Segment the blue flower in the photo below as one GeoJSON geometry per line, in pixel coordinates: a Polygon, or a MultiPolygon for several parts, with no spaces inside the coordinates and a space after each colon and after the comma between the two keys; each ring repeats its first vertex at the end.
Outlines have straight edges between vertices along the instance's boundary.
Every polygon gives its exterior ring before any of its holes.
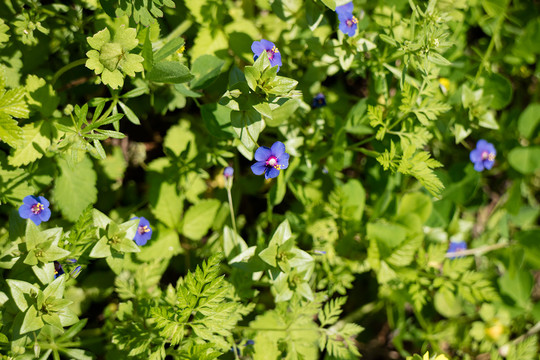
{"type": "Polygon", "coordinates": [[[23,205],[20,206],[19,210],[19,214],[21,218],[25,219],[29,219],[33,221],[36,225],[40,225],[41,221],[45,222],[49,220],[51,215],[51,212],[49,208],[49,201],[45,198],[41,196],[38,197],[30,195],[23,198],[23,205]]]}
{"type": "Polygon", "coordinates": [[[281,142],[277,141],[270,148],[262,146],[257,149],[254,157],[257,162],[250,167],[255,175],[260,175],[264,173],[266,179],[274,178],[279,175],[280,170],[287,168],[289,163],[289,154],[285,152],[285,145],[281,142]]]}
{"type": "Polygon", "coordinates": [[[135,217],[130,220],[137,219],[139,219],[139,224],[137,230],[137,231],[133,240],[135,241],[138,246],[142,246],[145,245],[152,235],[152,229],[149,222],[146,218],[142,217],[135,217]]]}
{"type": "MultiPolygon", "coordinates": [[[[54,261],[54,279],[55,279],[64,274],[65,272],[62,265],[57,261],[54,261]]],[[[74,278],[79,274],[82,268],[81,266],[77,266],[76,268],[71,271],[69,275],[74,278]]],[[[67,261],[73,264],[77,263],[77,259],[67,259],[67,261]]]]}
{"type": "Polygon", "coordinates": [[[476,148],[470,152],[470,159],[474,165],[474,169],[479,172],[483,171],[485,169],[490,170],[493,166],[496,155],[496,151],[493,144],[489,143],[486,140],[482,139],[477,142],[476,148]]]}
{"type": "Polygon", "coordinates": [[[313,98],[312,103],[312,108],[320,108],[324,106],[326,106],[326,100],[324,94],[320,93],[313,98]]]}
{"type": "Polygon", "coordinates": [[[272,67],[278,66],[278,70],[282,66],[281,55],[274,43],[273,42],[263,39],[260,41],[253,41],[251,48],[254,54],[254,61],[265,51],[268,56],[270,63],[272,67]]]}
{"type": "Polygon", "coordinates": [[[54,261],[54,280],[65,273],[62,266],[58,261],[54,261]]]}
{"type": "Polygon", "coordinates": [[[352,37],[355,35],[357,28],[358,20],[353,14],[353,3],[351,2],[344,5],[336,7],[336,13],[338,14],[338,18],[340,22],[339,28],[343,33],[348,35],[352,37]]]}
{"type": "Polygon", "coordinates": [[[231,167],[226,167],[224,170],[223,174],[225,178],[229,178],[233,177],[234,171],[235,170],[231,167]]]}
{"type": "MultiPolygon", "coordinates": [[[[467,246],[466,242],[462,241],[451,241],[448,249],[447,253],[453,253],[465,250],[467,249],[467,246]]],[[[451,256],[450,259],[454,259],[457,257],[455,256],[451,256]]]]}

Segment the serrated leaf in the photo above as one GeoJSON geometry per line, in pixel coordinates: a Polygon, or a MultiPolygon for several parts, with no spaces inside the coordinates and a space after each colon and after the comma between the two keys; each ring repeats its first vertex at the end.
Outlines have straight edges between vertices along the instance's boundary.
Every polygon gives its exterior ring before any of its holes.
{"type": "Polygon", "coordinates": [[[97,191],[96,186],[97,176],[93,168],[93,164],[89,158],[85,156],[82,161],[72,166],[63,158],[59,158],[58,163],[61,172],[56,180],[53,194],[56,204],[64,216],[71,221],[75,221],[89,205],[93,204],[97,199],[97,191]]]}
{"type": "Polygon", "coordinates": [[[50,122],[42,121],[35,122],[25,125],[22,129],[22,139],[17,148],[9,157],[9,164],[18,167],[22,165],[26,165],[42,157],[54,138],[53,132],[54,128],[50,122]]]}
{"type": "Polygon", "coordinates": [[[21,128],[17,126],[17,121],[11,118],[9,115],[0,113],[0,140],[5,142],[12,147],[16,148],[18,143],[23,139],[23,132],[21,128]]]}

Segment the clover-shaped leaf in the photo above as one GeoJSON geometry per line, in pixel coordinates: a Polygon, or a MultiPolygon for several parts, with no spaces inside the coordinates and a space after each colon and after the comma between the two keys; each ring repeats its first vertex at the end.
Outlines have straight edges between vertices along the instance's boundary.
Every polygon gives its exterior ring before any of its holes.
{"type": "Polygon", "coordinates": [[[143,72],[142,62],[145,60],[142,56],[128,53],[138,45],[135,28],[127,28],[123,25],[118,28],[112,40],[109,30],[106,28],[98,32],[92,37],[88,37],[87,40],[92,49],[86,53],[88,59],[86,62],[86,67],[94,71],[97,75],[101,75],[101,81],[112,88],[115,89],[122,87],[124,80],[124,74],[130,76],[135,76],[135,72],[143,72]]]}

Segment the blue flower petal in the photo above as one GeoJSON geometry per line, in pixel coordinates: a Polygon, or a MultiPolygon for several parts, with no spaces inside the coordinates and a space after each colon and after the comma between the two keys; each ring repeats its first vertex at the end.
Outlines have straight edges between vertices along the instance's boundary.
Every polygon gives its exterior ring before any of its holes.
{"type": "Polygon", "coordinates": [[[265,51],[266,50],[272,50],[275,46],[275,44],[274,43],[270,41],[262,38],[260,42],[265,51]]]}
{"type": "Polygon", "coordinates": [[[254,164],[251,167],[252,172],[256,175],[260,175],[264,173],[267,167],[266,166],[266,161],[259,161],[254,164]]]}
{"type": "Polygon", "coordinates": [[[48,200],[42,196],[39,196],[38,198],[40,203],[44,205],[45,208],[48,208],[50,204],[48,200]]]}
{"type": "Polygon", "coordinates": [[[265,178],[268,179],[274,178],[278,176],[280,172],[280,171],[273,167],[267,167],[267,169],[265,173],[265,178]]]}
{"type": "Polygon", "coordinates": [[[278,72],[279,70],[279,69],[282,65],[281,53],[277,52],[279,53],[274,53],[273,59],[269,61],[272,67],[277,66],[278,66],[278,72]]]}
{"type": "Polygon", "coordinates": [[[19,207],[19,214],[21,218],[25,219],[29,219],[33,214],[31,210],[31,206],[27,205],[28,204],[24,204],[19,207]]]}
{"type": "Polygon", "coordinates": [[[485,168],[485,169],[489,170],[493,167],[494,163],[494,161],[489,160],[485,160],[484,162],[483,160],[483,165],[485,168]]]}
{"type": "Polygon", "coordinates": [[[279,157],[278,158],[277,164],[279,165],[281,170],[285,169],[288,167],[289,163],[289,159],[290,155],[288,153],[284,153],[279,157]]]}
{"type": "Polygon", "coordinates": [[[482,151],[481,151],[478,149],[473,149],[470,153],[470,160],[474,163],[478,163],[476,162],[482,161],[482,151]]]}
{"type": "Polygon", "coordinates": [[[257,58],[262,52],[266,50],[262,44],[262,42],[260,41],[254,41],[251,46],[251,49],[255,56],[256,54],[257,58]]]}
{"type": "Polygon", "coordinates": [[[35,196],[29,195],[27,196],[25,196],[23,200],[23,204],[30,205],[30,206],[35,204],[39,202],[38,201],[35,196]]]}
{"type": "Polygon", "coordinates": [[[271,147],[271,154],[274,156],[279,159],[285,152],[285,146],[282,142],[278,141],[276,141],[271,147]]]}
{"type": "Polygon", "coordinates": [[[39,226],[40,225],[42,221],[39,217],[40,216],[32,215],[34,216],[30,217],[30,220],[34,222],[36,226],[39,226]]]}
{"type": "Polygon", "coordinates": [[[351,37],[355,35],[357,28],[357,24],[353,24],[350,28],[349,26],[349,30],[347,34],[351,37]]]}
{"type": "Polygon", "coordinates": [[[484,139],[479,139],[476,145],[476,148],[480,150],[480,152],[489,150],[487,148],[489,143],[485,140],[484,139]]]}
{"type": "Polygon", "coordinates": [[[46,208],[44,208],[41,212],[41,213],[37,215],[40,219],[41,221],[45,222],[49,220],[51,216],[51,212],[50,209],[46,208]]]}
{"type": "Polygon", "coordinates": [[[255,152],[254,157],[256,161],[265,161],[272,156],[272,153],[270,148],[264,146],[260,146],[255,152]]]}
{"type": "Polygon", "coordinates": [[[475,171],[480,172],[484,170],[484,166],[482,161],[481,161],[474,163],[474,170],[477,170],[475,171]]]}
{"type": "Polygon", "coordinates": [[[150,229],[150,224],[148,220],[146,218],[142,217],[140,217],[139,220],[139,225],[137,226],[148,226],[150,229]]]}
{"type": "Polygon", "coordinates": [[[354,6],[352,2],[339,6],[337,6],[335,11],[339,15],[337,16],[342,16],[346,14],[352,14],[352,12],[354,8],[354,6]]]}

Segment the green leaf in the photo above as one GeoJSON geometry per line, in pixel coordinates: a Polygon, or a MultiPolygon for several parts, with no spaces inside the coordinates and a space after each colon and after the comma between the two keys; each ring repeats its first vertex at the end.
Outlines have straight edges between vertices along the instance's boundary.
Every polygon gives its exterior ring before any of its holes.
{"type": "Polygon", "coordinates": [[[357,221],[361,220],[364,209],[365,203],[366,193],[361,183],[357,180],[351,178],[342,188],[344,197],[343,208],[344,206],[343,212],[350,218],[357,221]]]}
{"type": "Polygon", "coordinates": [[[271,243],[267,248],[261,251],[258,255],[263,261],[272,266],[274,267],[278,266],[276,261],[278,246],[275,244],[271,243]]]}
{"type": "Polygon", "coordinates": [[[96,202],[97,198],[97,191],[96,186],[97,176],[93,168],[93,164],[89,158],[85,156],[82,161],[71,166],[68,163],[64,158],[59,158],[58,163],[61,173],[56,180],[53,194],[56,204],[64,216],[71,221],[76,221],[85,209],[90,205],[96,202]]]}
{"type": "Polygon", "coordinates": [[[235,132],[242,143],[249,151],[254,151],[257,146],[256,142],[260,134],[264,128],[264,122],[263,122],[260,114],[254,110],[250,110],[246,111],[233,111],[231,114],[231,123],[235,132]]]}
{"type": "Polygon", "coordinates": [[[121,239],[119,243],[117,244],[113,244],[113,246],[112,247],[121,252],[127,252],[136,253],[141,251],[138,245],[134,242],[132,238],[131,239],[126,237],[126,238],[121,239]]]}
{"type": "Polygon", "coordinates": [[[257,87],[261,74],[255,67],[251,66],[246,66],[244,69],[245,79],[248,85],[251,90],[256,91],[257,87]]]}
{"type": "Polygon", "coordinates": [[[169,128],[165,137],[163,144],[164,148],[172,152],[177,157],[182,156],[183,161],[187,162],[195,158],[198,152],[198,148],[195,135],[193,133],[190,129],[190,124],[185,120],[181,120],[180,123],[169,128]],[[187,153],[184,152],[188,149],[187,153]]]}
{"type": "Polygon", "coordinates": [[[394,248],[400,244],[405,240],[406,234],[406,228],[400,225],[395,224],[386,222],[387,221],[379,220],[376,223],[367,223],[367,237],[370,239],[376,240],[379,244],[383,244],[390,248],[394,248]]]}
{"type": "Polygon", "coordinates": [[[518,171],[523,174],[531,174],[540,168],[540,146],[532,146],[530,147],[517,147],[512,149],[508,155],[508,161],[511,166],[518,171]]]}
{"type": "Polygon", "coordinates": [[[292,237],[292,234],[290,226],[288,220],[284,220],[278,227],[274,233],[270,241],[271,245],[272,244],[282,245],[292,237]]]}
{"type": "Polygon", "coordinates": [[[7,279],[6,278],[6,282],[10,289],[13,300],[19,309],[23,312],[28,308],[28,304],[27,297],[25,294],[30,295],[37,295],[39,291],[37,287],[27,282],[19,280],[7,279]]]}
{"type": "Polygon", "coordinates": [[[21,128],[17,126],[17,121],[13,119],[9,116],[5,114],[0,113],[0,139],[5,142],[12,147],[16,148],[19,141],[23,140],[23,132],[21,128]]]}
{"type": "Polygon", "coordinates": [[[89,255],[92,258],[103,258],[107,257],[112,255],[111,254],[110,245],[108,244],[108,240],[104,235],[95,245],[92,249],[89,255]]]}
{"type": "Polygon", "coordinates": [[[152,212],[158,220],[170,228],[175,229],[179,226],[181,217],[183,210],[183,205],[184,199],[179,193],[176,184],[171,184],[164,181],[158,185],[155,192],[151,187],[149,198],[152,212]]]}
{"type": "Polygon", "coordinates": [[[517,305],[523,308],[527,308],[527,304],[531,301],[531,294],[533,287],[533,279],[530,273],[524,270],[514,271],[512,275],[510,270],[498,279],[498,283],[501,289],[501,292],[513,299],[517,305]]]}
{"type": "Polygon", "coordinates": [[[154,53],[153,58],[154,58],[154,62],[159,62],[163,60],[175,52],[182,47],[185,43],[185,42],[184,38],[180,37],[175,37],[177,38],[174,38],[168,42],[162,47],[154,53]]]}
{"type": "Polygon", "coordinates": [[[442,315],[448,318],[454,318],[459,316],[463,311],[461,304],[459,300],[454,293],[450,291],[446,288],[442,288],[434,295],[434,305],[436,310],[442,315]]]}
{"type": "Polygon", "coordinates": [[[426,222],[431,214],[432,208],[432,202],[429,196],[422,193],[408,193],[403,196],[400,202],[398,207],[397,216],[404,216],[413,213],[418,215],[421,219],[422,223],[426,222]]]}
{"type": "Polygon", "coordinates": [[[215,199],[206,199],[190,207],[186,212],[183,220],[182,233],[187,237],[193,240],[199,240],[206,234],[212,225],[216,214],[221,204],[219,200],[215,199]]]}
{"type": "Polygon", "coordinates": [[[231,109],[225,106],[215,103],[211,103],[200,106],[201,114],[204,121],[206,127],[210,134],[216,137],[221,138],[230,138],[234,136],[234,132],[230,124],[231,122],[231,109]]]}
{"type": "Polygon", "coordinates": [[[17,148],[9,157],[9,164],[13,166],[19,167],[22,165],[26,165],[37,160],[43,156],[54,139],[54,128],[50,122],[42,121],[39,121],[25,125],[22,129],[23,134],[22,139],[17,148]]]}
{"type": "Polygon", "coordinates": [[[540,103],[531,103],[527,107],[521,114],[518,121],[518,129],[521,134],[526,138],[530,139],[534,136],[535,131],[540,123],[540,103]]]}
{"type": "Polygon", "coordinates": [[[212,84],[219,75],[223,66],[225,63],[225,61],[211,55],[202,55],[193,62],[191,71],[194,77],[190,85],[191,89],[196,90],[203,89],[207,87],[212,84]]]}
{"type": "Polygon", "coordinates": [[[294,89],[299,82],[293,79],[280,76],[276,76],[273,80],[266,84],[264,87],[267,93],[277,95],[286,95],[294,89]]]}
{"type": "Polygon", "coordinates": [[[485,78],[484,77],[483,90],[483,96],[487,98],[491,98],[490,107],[496,110],[500,110],[504,108],[511,102],[513,94],[512,86],[509,80],[505,77],[496,73],[494,73],[485,78]]]}
{"type": "Polygon", "coordinates": [[[170,83],[182,83],[187,82],[193,79],[193,76],[190,72],[188,68],[184,65],[178,62],[167,61],[163,61],[155,64],[151,70],[147,74],[147,79],[151,81],[157,82],[170,83]]]}
{"type": "Polygon", "coordinates": [[[278,98],[273,101],[271,107],[272,107],[271,116],[265,119],[265,124],[271,127],[276,127],[280,125],[290,118],[293,113],[300,107],[301,103],[298,99],[284,98],[278,98]]]}
{"type": "Polygon", "coordinates": [[[33,304],[31,307],[29,307],[26,313],[20,330],[20,334],[23,334],[41,329],[44,325],[44,324],[40,316],[39,317],[36,309],[33,304]]]}
{"type": "Polygon", "coordinates": [[[333,11],[335,11],[336,5],[336,4],[335,0],[321,0],[323,4],[324,4],[333,11]]]}
{"type": "Polygon", "coordinates": [[[136,125],[140,125],[140,121],[137,115],[125,104],[121,101],[119,101],[118,104],[122,109],[122,110],[130,122],[131,122],[136,125]]]}

